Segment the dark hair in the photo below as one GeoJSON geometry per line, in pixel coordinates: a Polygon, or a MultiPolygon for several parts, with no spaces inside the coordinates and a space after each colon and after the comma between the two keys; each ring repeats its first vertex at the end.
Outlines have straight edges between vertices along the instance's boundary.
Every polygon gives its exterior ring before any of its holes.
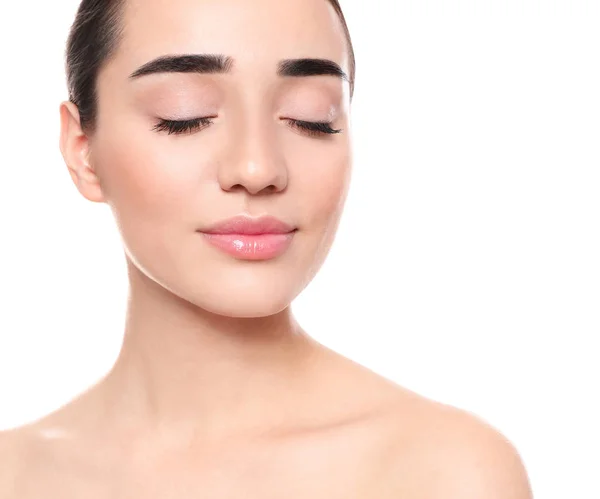
{"type": "MultiPolygon", "coordinates": [[[[123,26],[121,20],[123,16],[126,0],[82,0],[78,9],[67,40],[65,65],[69,98],[78,108],[82,130],[89,135],[95,131],[97,115],[98,101],[96,87],[97,76],[101,68],[117,50],[123,35],[123,26]]],[[[354,93],[355,61],[354,51],[347,24],[338,0],[328,0],[340,18],[348,46],[350,65],[350,99],[354,93]]]]}

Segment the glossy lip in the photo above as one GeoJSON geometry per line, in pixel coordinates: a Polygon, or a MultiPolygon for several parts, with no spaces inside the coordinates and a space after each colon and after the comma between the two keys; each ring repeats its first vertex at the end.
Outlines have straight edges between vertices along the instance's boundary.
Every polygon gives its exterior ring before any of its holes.
{"type": "Polygon", "coordinates": [[[285,252],[291,243],[297,228],[291,226],[272,216],[265,216],[254,218],[242,215],[218,223],[206,229],[200,231],[209,243],[228,254],[242,260],[264,260],[274,258],[285,252]]]}
{"type": "Polygon", "coordinates": [[[242,234],[249,235],[272,234],[283,234],[290,233],[296,230],[294,227],[272,216],[263,216],[256,218],[240,215],[235,217],[219,222],[208,228],[200,230],[200,232],[211,234],[242,234]]]}

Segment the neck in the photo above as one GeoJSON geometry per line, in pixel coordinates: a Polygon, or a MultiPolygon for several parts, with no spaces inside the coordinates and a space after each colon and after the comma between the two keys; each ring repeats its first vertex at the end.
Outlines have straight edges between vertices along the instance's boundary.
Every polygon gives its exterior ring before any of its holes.
{"type": "Polygon", "coordinates": [[[130,265],[130,287],[124,338],[120,354],[104,382],[107,399],[108,414],[125,424],[129,422],[137,427],[146,425],[155,432],[157,427],[182,429],[210,438],[234,433],[257,431],[282,424],[294,413],[294,400],[307,391],[306,386],[309,367],[321,345],[306,334],[295,320],[289,307],[274,315],[257,318],[234,318],[210,313],[171,293],[130,265]]]}

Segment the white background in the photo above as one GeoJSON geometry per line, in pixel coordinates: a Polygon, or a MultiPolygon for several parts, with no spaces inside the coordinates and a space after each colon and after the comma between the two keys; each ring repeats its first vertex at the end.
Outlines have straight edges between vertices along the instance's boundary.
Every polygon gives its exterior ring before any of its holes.
{"type": "MultiPolygon", "coordinates": [[[[600,498],[599,368],[596,341],[600,331],[600,75],[600,2],[577,0],[443,1],[405,0],[345,0],[343,4],[358,57],[356,91],[352,109],[355,157],[352,185],[337,239],[321,272],[294,304],[295,314],[308,333],[342,353],[413,390],[477,414],[504,433],[517,447],[528,470],[536,498],[600,498]]],[[[122,337],[127,282],[121,241],[108,206],[87,202],[75,189],[58,149],[60,101],[67,98],[63,69],[64,44],[78,1],[7,2],[0,17],[1,96],[0,147],[1,302],[0,325],[0,429],[20,425],[62,405],[105,373],[116,358],[122,337]]]]}

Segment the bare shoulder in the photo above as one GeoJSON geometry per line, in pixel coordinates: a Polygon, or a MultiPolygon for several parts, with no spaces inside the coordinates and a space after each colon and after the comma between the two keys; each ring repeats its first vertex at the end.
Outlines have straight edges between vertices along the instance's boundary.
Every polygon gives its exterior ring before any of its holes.
{"type": "Polygon", "coordinates": [[[405,497],[429,499],[532,499],[532,493],[525,467],[515,446],[497,429],[480,417],[466,410],[436,401],[410,390],[350,359],[335,357],[331,364],[336,366],[336,380],[345,379],[344,383],[339,382],[329,393],[351,393],[351,399],[359,401],[359,407],[375,409],[363,412],[369,441],[374,443],[374,454],[369,454],[371,471],[370,490],[382,499],[405,497]]]}
{"type": "Polygon", "coordinates": [[[45,473],[51,473],[58,461],[60,446],[55,443],[59,441],[57,437],[57,430],[51,425],[54,423],[53,414],[8,430],[0,431],[0,499],[10,499],[23,496],[23,486],[27,491],[30,483],[38,482],[45,473]]]}
{"type": "Polygon", "coordinates": [[[409,391],[411,404],[399,404],[388,416],[386,430],[390,436],[384,465],[386,490],[382,495],[386,497],[399,497],[406,496],[431,499],[477,499],[483,497],[487,499],[529,499],[533,497],[528,475],[521,457],[514,444],[496,428],[477,415],[463,409],[431,400],[409,391]]]}
{"type": "Polygon", "coordinates": [[[73,478],[82,468],[85,463],[86,447],[73,444],[66,429],[55,425],[55,417],[51,415],[10,430],[0,431],[0,499],[24,499],[30,497],[41,497],[40,491],[46,489],[44,497],[56,497],[48,494],[51,488],[61,486],[70,487],[74,482],[73,478]]]}
{"type": "Polygon", "coordinates": [[[368,418],[370,435],[376,435],[377,448],[372,483],[381,499],[404,497],[431,499],[532,499],[532,492],[524,464],[514,444],[496,428],[472,412],[425,397],[347,358],[339,362],[353,394],[364,406],[377,408],[368,418]]]}
{"type": "Polygon", "coordinates": [[[0,497],[13,497],[15,493],[16,483],[16,478],[18,465],[21,458],[21,451],[22,447],[20,444],[21,438],[21,432],[18,430],[2,430],[0,434],[0,497]]]}

